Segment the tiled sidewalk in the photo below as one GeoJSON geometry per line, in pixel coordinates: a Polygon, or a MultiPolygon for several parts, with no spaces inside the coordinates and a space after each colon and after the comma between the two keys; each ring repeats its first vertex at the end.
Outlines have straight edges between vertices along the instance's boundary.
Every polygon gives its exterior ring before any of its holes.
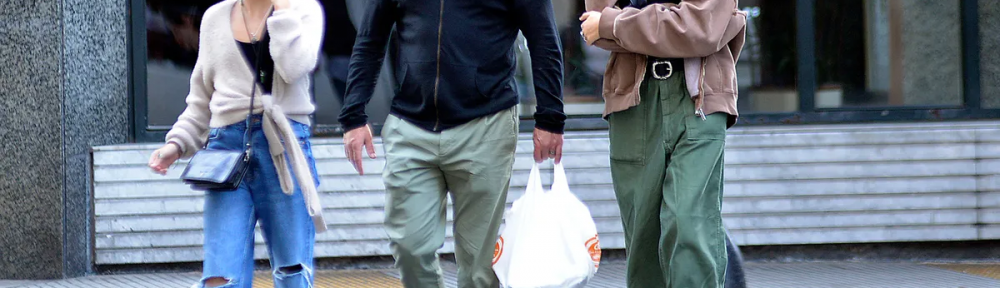
{"type": "MultiPolygon", "coordinates": [[[[750,287],[757,288],[876,288],[957,288],[991,288],[1000,287],[1000,270],[1000,264],[930,264],[829,262],[804,262],[800,263],[748,263],[745,267],[750,287]]],[[[186,288],[199,279],[199,273],[161,273],[157,274],[105,275],[55,281],[0,281],[0,288],[123,288],[127,287],[154,288],[186,288]]],[[[332,288],[339,287],[362,288],[369,287],[386,288],[401,287],[393,270],[326,270],[317,272],[316,288],[332,288]]],[[[602,263],[600,271],[589,287],[602,288],[624,288],[624,265],[620,262],[602,263]]],[[[257,274],[254,287],[273,287],[269,272],[263,271],[257,274]]],[[[455,265],[445,264],[446,278],[450,287],[455,287],[455,265]]]]}

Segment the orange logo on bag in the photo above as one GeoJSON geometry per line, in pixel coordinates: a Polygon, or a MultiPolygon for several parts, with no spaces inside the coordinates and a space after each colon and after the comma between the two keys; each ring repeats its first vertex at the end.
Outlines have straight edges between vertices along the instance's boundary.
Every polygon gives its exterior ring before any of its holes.
{"type": "Polygon", "coordinates": [[[595,267],[598,267],[602,256],[601,250],[599,242],[598,235],[595,236],[588,240],[585,245],[587,246],[593,262],[595,263],[595,267]]]}
{"type": "Polygon", "coordinates": [[[496,264],[503,253],[504,239],[500,235],[499,239],[495,245],[495,249],[492,264],[496,264]]]}

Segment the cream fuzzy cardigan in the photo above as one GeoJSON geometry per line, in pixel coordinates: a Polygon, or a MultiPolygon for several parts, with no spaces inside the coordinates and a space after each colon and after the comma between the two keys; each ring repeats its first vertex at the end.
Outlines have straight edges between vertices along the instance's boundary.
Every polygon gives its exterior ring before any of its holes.
{"type": "MultiPolygon", "coordinates": [[[[310,74],[317,64],[325,28],[323,10],[317,0],[290,0],[291,7],[275,11],[267,20],[267,32],[270,36],[270,52],[275,64],[275,71],[272,94],[261,95],[262,88],[258,87],[253,113],[264,115],[263,126],[283,190],[287,195],[294,192],[293,176],[300,183],[314,183],[312,172],[299,145],[283,145],[282,143],[299,143],[287,119],[309,124],[309,116],[316,109],[310,96],[310,74]]],[[[206,144],[209,128],[219,128],[244,121],[247,116],[254,76],[234,37],[231,26],[232,9],[238,9],[238,0],[226,0],[212,6],[206,12],[201,23],[198,57],[191,79],[190,92],[186,99],[187,106],[165,138],[168,143],[177,143],[181,148],[183,158],[189,158],[206,144]]],[[[310,215],[313,219],[317,232],[325,231],[326,227],[315,185],[300,185],[310,215]]]]}

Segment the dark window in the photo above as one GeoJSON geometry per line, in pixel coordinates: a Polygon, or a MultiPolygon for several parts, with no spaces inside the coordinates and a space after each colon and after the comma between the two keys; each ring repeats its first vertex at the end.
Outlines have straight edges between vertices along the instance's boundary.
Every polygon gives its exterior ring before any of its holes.
{"type": "Polygon", "coordinates": [[[897,0],[840,0],[840,1],[816,1],[816,19],[816,56],[817,88],[815,104],[817,108],[892,106],[918,106],[957,107],[962,106],[962,54],[960,4],[959,0],[943,0],[926,2],[897,0]]]}
{"type": "MultiPolygon", "coordinates": [[[[604,70],[611,53],[586,44],[580,35],[580,23],[578,19],[585,10],[585,2],[581,0],[572,1],[553,1],[557,25],[563,48],[564,74],[564,87],[563,96],[567,115],[572,116],[588,115],[598,117],[603,113],[603,99],[601,95],[604,70]]],[[[524,88],[522,95],[530,93],[530,89],[524,88]]]]}
{"type": "Polygon", "coordinates": [[[745,114],[768,112],[788,112],[797,111],[799,94],[797,86],[798,66],[796,34],[796,6],[794,2],[783,0],[740,0],[741,10],[747,11],[747,27],[744,48],[737,65],[737,75],[739,83],[738,109],[745,114]]]}
{"type": "MultiPolygon", "coordinates": [[[[741,124],[784,124],[1000,118],[1000,61],[996,53],[979,53],[997,49],[995,30],[1000,8],[996,1],[956,0],[922,1],[890,0],[741,0],[740,8],[748,13],[747,41],[737,65],[741,124]]],[[[140,141],[159,141],[184,108],[190,74],[196,59],[199,23],[205,10],[217,1],[200,0],[130,0],[132,15],[132,84],[136,138],[140,141]]],[[[582,43],[578,18],[584,11],[584,0],[552,0],[559,33],[564,50],[564,94],[569,130],[606,129],[606,122],[599,117],[604,108],[601,93],[603,72],[610,53],[582,43]]],[[[317,134],[328,136],[340,133],[337,122],[342,100],[340,95],[346,73],[346,61],[353,39],[355,18],[364,7],[366,0],[321,0],[329,14],[324,53],[313,79],[315,100],[318,108],[314,117],[317,134]]],[[[529,57],[522,37],[513,46],[518,55],[518,65],[515,75],[521,97],[522,131],[531,131],[534,106],[529,57]]],[[[377,131],[388,112],[392,88],[381,81],[367,110],[377,131]]],[[[392,73],[387,60],[381,78],[391,77],[392,73]]]]}
{"type": "Polygon", "coordinates": [[[153,129],[169,128],[176,121],[177,117],[186,107],[185,98],[189,91],[190,76],[197,59],[200,23],[205,10],[213,4],[208,1],[176,0],[146,0],[144,12],[146,39],[146,63],[145,67],[146,99],[146,107],[141,108],[148,110],[146,127],[153,129]]]}
{"type": "MultiPolygon", "coordinates": [[[[133,85],[137,139],[141,141],[161,141],[163,135],[173,124],[186,106],[185,99],[190,89],[190,77],[197,58],[200,22],[205,11],[218,1],[190,0],[132,0],[132,34],[134,46],[132,51],[133,85]]],[[[364,1],[321,0],[327,14],[326,38],[323,44],[322,56],[313,77],[314,100],[318,108],[314,116],[315,128],[319,133],[338,133],[337,120],[340,110],[348,63],[356,32],[348,12],[363,9],[364,1]]],[[[377,127],[388,113],[390,89],[381,84],[368,109],[374,123],[377,127]]],[[[391,75],[387,64],[382,74],[391,75]]]]}

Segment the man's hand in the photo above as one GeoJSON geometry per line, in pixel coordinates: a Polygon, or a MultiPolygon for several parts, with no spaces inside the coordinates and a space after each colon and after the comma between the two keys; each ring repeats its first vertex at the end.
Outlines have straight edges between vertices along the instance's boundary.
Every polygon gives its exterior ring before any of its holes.
{"type": "Polygon", "coordinates": [[[359,173],[359,175],[364,175],[364,172],[362,164],[362,158],[363,148],[367,150],[369,158],[374,159],[377,157],[373,143],[373,138],[371,129],[369,125],[365,125],[365,126],[353,129],[344,134],[345,154],[347,158],[359,173]]]}
{"type": "Polygon", "coordinates": [[[554,159],[557,164],[561,162],[563,142],[563,135],[549,132],[535,128],[533,133],[534,151],[534,158],[536,163],[540,163],[545,160],[550,159],[554,159]]]}
{"type": "Polygon", "coordinates": [[[582,14],[579,20],[584,22],[581,23],[581,28],[584,39],[589,45],[593,45],[593,43],[600,39],[599,30],[599,26],[600,20],[602,15],[601,12],[594,12],[593,11],[582,14]]]}

